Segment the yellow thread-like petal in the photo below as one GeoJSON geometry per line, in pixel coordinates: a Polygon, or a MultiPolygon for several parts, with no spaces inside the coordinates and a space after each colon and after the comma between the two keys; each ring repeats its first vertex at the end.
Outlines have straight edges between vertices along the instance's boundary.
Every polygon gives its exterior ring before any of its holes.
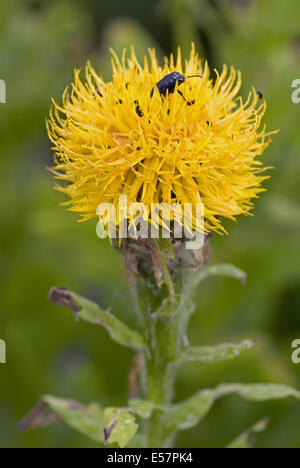
{"type": "MultiPolygon", "coordinates": [[[[127,62],[125,50],[120,60],[112,50],[112,81],[105,83],[88,62],[85,68],[85,81],[81,77],[81,72],[76,69],[74,83],[64,91],[61,106],[54,101],[47,123],[47,130],[55,152],[55,166],[51,169],[56,179],[61,182],[55,187],[69,197],[69,209],[80,214],[83,221],[97,216],[96,209],[100,202],[112,202],[118,211],[118,195],[127,195],[129,202],[143,202],[151,213],[151,203],[191,203],[195,205],[201,201],[205,209],[205,231],[226,232],[221,223],[221,217],[232,219],[241,214],[248,215],[253,206],[251,200],[256,198],[263,190],[260,184],[269,177],[262,175],[264,169],[258,159],[270,143],[273,132],[267,132],[261,124],[266,108],[265,102],[260,103],[254,87],[244,101],[238,95],[241,85],[241,74],[232,67],[223,66],[221,73],[216,72],[213,80],[207,63],[198,58],[193,44],[189,58],[184,64],[180,50],[160,67],[154,49],[149,50],[149,59],[145,58],[142,66],[138,61],[132,48],[127,62]],[[166,75],[175,71],[184,74],[186,81],[165,97],[161,96],[155,84],[166,75]],[[187,78],[190,75],[201,75],[201,77],[187,78]]],[[[159,219],[160,225],[164,225],[164,219],[159,219]]]]}

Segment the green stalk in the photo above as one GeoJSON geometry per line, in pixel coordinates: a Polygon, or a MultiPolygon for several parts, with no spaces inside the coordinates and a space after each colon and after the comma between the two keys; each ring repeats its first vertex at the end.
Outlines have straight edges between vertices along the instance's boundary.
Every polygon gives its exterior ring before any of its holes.
{"type": "MultiPolygon", "coordinates": [[[[162,320],[156,320],[152,327],[151,340],[152,338],[152,345],[150,355],[145,357],[145,374],[147,398],[160,408],[166,406],[170,403],[172,396],[176,369],[175,362],[181,347],[180,343],[181,333],[180,319],[172,320],[168,319],[162,320]]],[[[165,414],[156,409],[150,418],[147,429],[148,433],[148,447],[164,447],[166,443],[163,432],[165,414]]]]}
{"type": "Polygon", "coordinates": [[[167,446],[170,442],[164,430],[166,413],[158,409],[168,406],[172,400],[178,357],[182,351],[189,318],[194,309],[194,305],[189,296],[189,289],[181,284],[176,286],[176,296],[167,288],[156,297],[151,286],[145,283],[138,282],[137,289],[143,333],[149,347],[144,353],[143,396],[154,403],[156,408],[148,421],[146,431],[147,447],[152,448],[162,448],[167,446]]]}

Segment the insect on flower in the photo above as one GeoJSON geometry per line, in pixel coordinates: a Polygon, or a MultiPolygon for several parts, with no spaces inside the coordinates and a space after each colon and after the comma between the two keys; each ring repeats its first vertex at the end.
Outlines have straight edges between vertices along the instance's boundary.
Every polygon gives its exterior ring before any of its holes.
{"type": "Polygon", "coordinates": [[[258,90],[256,91],[259,98],[262,99],[263,99],[264,96],[262,92],[258,90]]]}
{"type": "MultiPolygon", "coordinates": [[[[167,92],[170,93],[168,94],[174,93],[177,82],[179,87],[186,79],[183,75],[176,71],[171,73],[170,73],[163,77],[156,85],[161,95],[166,96],[167,92]]],[[[178,94],[185,100],[188,105],[192,105],[196,102],[194,101],[187,101],[184,96],[182,92],[179,90],[177,90],[178,94]]],[[[200,75],[192,75],[187,77],[187,78],[198,77],[203,77],[200,75]]],[[[154,87],[151,91],[151,97],[153,96],[154,92],[154,87]]]]}

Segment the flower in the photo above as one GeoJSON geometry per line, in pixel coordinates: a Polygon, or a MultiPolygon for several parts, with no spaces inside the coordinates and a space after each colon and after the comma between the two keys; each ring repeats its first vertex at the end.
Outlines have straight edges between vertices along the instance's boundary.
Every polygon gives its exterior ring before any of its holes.
{"type": "MultiPolygon", "coordinates": [[[[263,189],[261,184],[266,178],[262,164],[258,158],[271,142],[270,135],[261,123],[266,107],[265,101],[260,101],[258,94],[253,87],[245,101],[238,95],[241,85],[241,74],[234,69],[224,66],[222,72],[213,77],[208,64],[198,58],[193,45],[189,59],[183,64],[179,48],[176,61],[173,56],[160,67],[154,50],[149,50],[150,60],[145,57],[143,66],[138,62],[133,49],[127,62],[125,51],[120,59],[112,52],[112,80],[106,83],[88,63],[85,70],[85,81],[81,81],[79,69],[75,71],[75,82],[64,91],[62,107],[54,102],[47,125],[49,136],[54,145],[55,165],[51,170],[59,181],[56,187],[70,198],[66,204],[84,220],[96,217],[97,206],[102,203],[113,203],[117,209],[120,195],[126,195],[128,202],[143,202],[150,212],[152,203],[182,204],[203,202],[205,212],[205,231],[225,232],[221,218],[233,219],[240,214],[248,215],[253,206],[253,201],[263,189]],[[156,85],[163,77],[175,71],[185,76],[185,82],[177,83],[173,91],[162,95],[156,85]]],[[[124,221],[119,217],[118,224],[124,221]]]]}

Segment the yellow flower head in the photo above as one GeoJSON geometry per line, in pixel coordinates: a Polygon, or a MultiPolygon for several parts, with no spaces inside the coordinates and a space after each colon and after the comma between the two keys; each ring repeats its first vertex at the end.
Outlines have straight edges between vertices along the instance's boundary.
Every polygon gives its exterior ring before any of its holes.
{"type": "Polygon", "coordinates": [[[113,53],[112,64],[113,76],[111,81],[105,83],[88,62],[85,72],[85,82],[81,82],[80,71],[75,71],[75,79],[71,89],[64,92],[62,107],[54,103],[48,123],[49,136],[54,145],[56,167],[52,169],[56,178],[64,182],[57,187],[68,196],[70,209],[81,214],[83,221],[96,216],[97,206],[101,203],[113,203],[118,210],[119,195],[126,195],[128,202],[143,202],[151,211],[151,203],[183,204],[203,202],[205,211],[205,231],[223,232],[222,217],[234,219],[235,215],[248,214],[252,207],[252,200],[263,190],[260,183],[264,180],[262,164],[257,158],[270,143],[270,136],[261,125],[266,106],[264,101],[260,101],[254,88],[244,102],[238,95],[241,84],[241,74],[224,66],[220,75],[216,72],[212,75],[206,62],[200,61],[193,46],[189,59],[183,64],[179,49],[176,61],[173,56],[162,67],[158,63],[154,50],[149,50],[150,60],[145,57],[143,67],[138,61],[133,50],[127,62],[124,52],[121,60],[113,53]],[[185,80],[163,95],[156,85],[166,75],[175,71],[185,76],[185,80]]]}

